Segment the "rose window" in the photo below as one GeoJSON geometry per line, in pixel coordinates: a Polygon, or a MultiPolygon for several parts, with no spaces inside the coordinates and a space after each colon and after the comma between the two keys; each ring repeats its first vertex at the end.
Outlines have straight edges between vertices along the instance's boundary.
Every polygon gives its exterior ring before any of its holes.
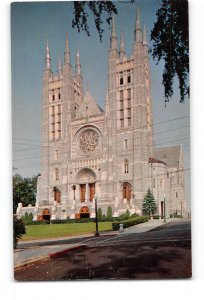
{"type": "Polygon", "coordinates": [[[98,142],[99,138],[97,132],[96,132],[93,130],[87,130],[83,132],[80,137],[80,149],[85,153],[93,153],[96,149],[97,145],[98,147],[98,142]]]}

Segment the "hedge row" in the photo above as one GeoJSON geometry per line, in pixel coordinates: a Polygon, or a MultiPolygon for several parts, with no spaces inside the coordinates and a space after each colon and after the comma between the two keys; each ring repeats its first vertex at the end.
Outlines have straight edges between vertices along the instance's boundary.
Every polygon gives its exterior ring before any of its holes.
{"type": "Polygon", "coordinates": [[[120,225],[121,223],[123,224],[123,228],[127,228],[141,223],[147,222],[149,219],[149,217],[147,216],[141,216],[133,218],[132,218],[128,220],[124,220],[123,222],[119,221],[112,223],[112,226],[113,230],[119,230],[120,225]]]}

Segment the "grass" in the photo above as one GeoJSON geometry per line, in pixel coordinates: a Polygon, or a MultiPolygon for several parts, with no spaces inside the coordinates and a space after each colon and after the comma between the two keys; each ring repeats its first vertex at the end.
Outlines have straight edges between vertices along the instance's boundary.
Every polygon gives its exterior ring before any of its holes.
{"type": "MultiPolygon", "coordinates": [[[[23,241],[31,240],[47,238],[51,238],[66,237],[76,235],[78,235],[94,233],[96,228],[95,223],[89,222],[91,223],[77,223],[59,224],[37,225],[27,225],[26,228],[26,234],[22,238],[23,241]]],[[[112,222],[99,222],[98,225],[99,229],[99,233],[101,231],[108,231],[112,230],[112,222]]]]}

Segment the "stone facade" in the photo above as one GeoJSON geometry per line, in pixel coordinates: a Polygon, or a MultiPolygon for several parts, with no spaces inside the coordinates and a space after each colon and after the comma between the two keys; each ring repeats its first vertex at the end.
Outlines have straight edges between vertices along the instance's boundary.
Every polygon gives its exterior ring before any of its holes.
{"type": "MultiPolygon", "coordinates": [[[[97,104],[88,90],[83,93],[83,81],[79,53],[76,54],[75,72],[73,72],[70,60],[70,54],[68,34],[66,38],[63,66],[59,57],[57,74],[52,74],[49,46],[47,41],[43,85],[42,147],[41,175],[38,179],[36,206],[33,208],[34,220],[51,219],[59,219],[87,217],[95,217],[95,210],[94,195],[97,195],[98,205],[102,210],[103,214],[107,214],[107,208],[111,206],[114,216],[120,215],[128,209],[131,213],[141,214],[143,200],[148,188],[152,189],[157,205],[157,214],[164,215],[164,197],[167,217],[176,212],[183,215],[186,211],[182,150],[180,146],[158,149],[154,147],[152,112],[151,85],[146,32],[141,30],[139,14],[137,14],[134,36],[133,52],[130,58],[125,55],[123,35],[121,35],[119,51],[115,26],[113,18],[108,59],[108,89],[106,95],[104,112],[97,104]]],[[[23,215],[29,208],[22,208],[20,204],[16,213],[23,215]]]]}

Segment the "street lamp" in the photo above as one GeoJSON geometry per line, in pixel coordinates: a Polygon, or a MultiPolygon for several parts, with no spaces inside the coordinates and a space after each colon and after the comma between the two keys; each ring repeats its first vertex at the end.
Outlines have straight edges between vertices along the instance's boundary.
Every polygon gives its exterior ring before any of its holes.
{"type": "Polygon", "coordinates": [[[95,236],[99,236],[98,226],[98,222],[97,207],[97,198],[98,198],[97,194],[94,195],[95,205],[95,215],[96,229],[95,236]]]}
{"type": "Polygon", "coordinates": [[[163,223],[166,223],[166,203],[165,194],[164,196],[164,219],[163,223]]]}

